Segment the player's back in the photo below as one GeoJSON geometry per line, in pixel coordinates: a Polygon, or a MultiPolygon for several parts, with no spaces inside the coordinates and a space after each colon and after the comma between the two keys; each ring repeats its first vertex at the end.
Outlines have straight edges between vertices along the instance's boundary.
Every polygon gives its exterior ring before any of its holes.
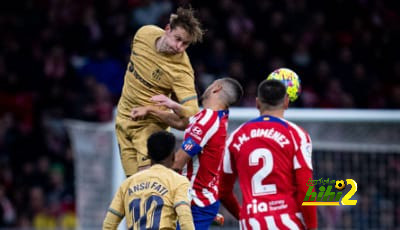
{"type": "Polygon", "coordinates": [[[189,204],[188,196],[189,182],[186,178],[171,170],[161,165],[157,164],[150,168],[133,175],[124,182],[122,186],[123,196],[125,207],[125,215],[127,219],[127,224],[129,229],[175,229],[176,227],[177,215],[175,211],[174,206],[178,205],[183,202],[189,204]]]}
{"type": "Polygon", "coordinates": [[[284,228],[289,226],[301,228],[302,226],[300,220],[297,216],[300,210],[297,205],[295,196],[296,188],[294,182],[295,180],[296,154],[299,144],[296,136],[298,136],[292,128],[292,124],[282,119],[270,116],[262,116],[244,124],[235,131],[228,140],[228,151],[231,163],[239,178],[239,182],[243,197],[242,209],[240,213],[242,226],[252,227],[254,229],[274,228],[275,225],[279,228],[284,228]]]}

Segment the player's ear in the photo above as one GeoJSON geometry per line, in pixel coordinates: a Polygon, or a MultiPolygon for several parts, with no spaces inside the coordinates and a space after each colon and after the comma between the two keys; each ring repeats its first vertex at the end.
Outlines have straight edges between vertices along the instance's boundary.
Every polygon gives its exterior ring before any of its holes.
{"type": "Polygon", "coordinates": [[[284,100],[284,108],[285,110],[289,108],[289,102],[290,104],[289,96],[290,95],[286,94],[284,100]]]}
{"type": "Polygon", "coordinates": [[[256,107],[259,111],[261,107],[260,102],[258,98],[257,96],[255,100],[256,100],[256,107]]]}
{"type": "Polygon", "coordinates": [[[212,92],[215,93],[221,91],[223,87],[221,84],[216,84],[213,88],[212,92]]]}
{"type": "Polygon", "coordinates": [[[165,27],[165,31],[168,32],[172,31],[171,30],[170,24],[167,24],[165,27]]]}
{"type": "Polygon", "coordinates": [[[175,153],[173,153],[175,152],[171,153],[172,157],[172,163],[174,163],[175,159],[175,153]]]}

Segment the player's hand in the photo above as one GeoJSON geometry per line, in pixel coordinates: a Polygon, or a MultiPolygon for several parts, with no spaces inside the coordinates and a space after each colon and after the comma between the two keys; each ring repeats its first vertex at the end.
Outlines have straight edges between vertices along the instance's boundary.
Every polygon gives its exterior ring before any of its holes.
{"type": "Polygon", "coordinates": [[[168,97],[164,95],[160,94],[152,97],[151,100],[152,101],[156,103],[155,105],[158,106],[165,106],[170,109],[174,109],[180,106],[179,105],[179,104],[168,97]]]}
{"type": "Polygon", "coordinates": [[[134,121],[143,119],[147,116],[148,112],[148,108],[146,107],[136,107],[131,110],[131,115],[130,113],[131,120],[135,120],[134,121]]]}
{"type": "Polygon", "coordinates": [[[221,226],[225,225],[224,224],[224,216],[222,214],[218,213],[217,214],[212,223],[212,225],[221,226]]]}

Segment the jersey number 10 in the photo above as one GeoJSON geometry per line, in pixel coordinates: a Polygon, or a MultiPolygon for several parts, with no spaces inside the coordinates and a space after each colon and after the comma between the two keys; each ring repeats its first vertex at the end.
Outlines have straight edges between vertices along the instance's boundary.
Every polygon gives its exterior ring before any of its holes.
{"type": "Polygon", "coordinates": [[[162,208],[164,203],[162,198],[159,196],[153,195],[146,199],[144,203],[145,207],[144,208],[144,212],[142,216],[140,216],[141,206],[140,207],[141,200],[140,198],[132,200],[130,204],[129,205],[129,210],[131,214],[132,212],[132,221],[133,225],[129,230],[134,230],[133,226],[134,226],[138,224],[139,228],[139,230],[146,230],[148,212],[149,212],[152,206],[153,202],[155,202],[155,205],[150,216],[151,216],[150,221],[152,221],[150,229],[159,229],[160,224],[160,220],[162,208]]]}

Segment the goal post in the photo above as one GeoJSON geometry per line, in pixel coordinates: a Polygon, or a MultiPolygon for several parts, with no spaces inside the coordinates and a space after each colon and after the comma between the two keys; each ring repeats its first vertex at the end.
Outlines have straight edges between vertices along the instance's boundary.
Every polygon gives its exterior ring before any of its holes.
{"type": "MultiPolygon", "coordinates": [[[[397,217],[400,203],[400,110],[366,110],[312,109],[289,109],[285,114],[285,118],[301,126],[310,133],[313,144],[313,156],[314,178],[353,179],[358,183],[358,191],[353,198],[358,200],[357,206],[318,207],[320,228],[379,228],[383,227],[390,229],[400,225],[400,221],[397,217]]],[[[77,210],[80,226],[86,229],[90,227],[97,228],[101,225],[108,205],[116,189],[124,178],[120,162],[119,153],[116,142],[113,122],[105,124],[100,124],[78,121],[65,121],[75,155],[77,210]],[[84,168],[91,167],[90,171],[84,168]]],[[[258,111],[254,108],[231,108],[229,118],[229,133],[245,122],[259,116],[258,111]]],[[[227,214],[225,229],[237,229],[238,224],[227,214]]],[[[180,143],[183,132],[172,130],[180,143]]]]}

